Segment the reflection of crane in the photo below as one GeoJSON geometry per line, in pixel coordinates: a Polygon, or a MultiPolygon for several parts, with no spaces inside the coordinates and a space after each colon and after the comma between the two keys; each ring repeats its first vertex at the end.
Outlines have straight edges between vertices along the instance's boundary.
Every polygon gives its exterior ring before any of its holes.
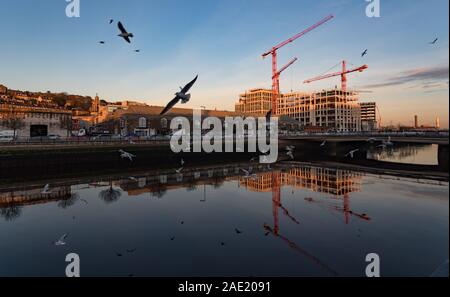
{"type": "Polygon", "coordinates": [[[280,91],[279,81],[279,77],[282,71],[283,71],[291,65],[297,60],[295,59],[289,63],[284,67],[283,67],[281,71],[278,71],[277,67],[277,50],[292,42],[321,25],[330,20],[335,16],[330,15],[319,22],[305,30],[273,47],[273,48],[262,55],[263,59],[269,55],[272,55],[272,110],[273,114],[277,115],[277,101],[280,91]]]}
{"type": "Polygon", "coordinates": [[[342,91],[345,93],[347,90],[347,74],[349,74],[355,72],[362,72],[368,68],[368,65],[364,65],[353,69],[347,70],[346,65],[346,61],[342,61],[342,71],[328,74],[309,79],[304,81],[304,83],[310,83],[316,81],[333,77],[337,76],[341,76],[342,91]]]}

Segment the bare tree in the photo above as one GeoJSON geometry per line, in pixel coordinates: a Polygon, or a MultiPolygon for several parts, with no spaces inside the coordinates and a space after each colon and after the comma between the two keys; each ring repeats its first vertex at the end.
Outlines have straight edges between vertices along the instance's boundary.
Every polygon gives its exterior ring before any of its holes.
{"type": "Polygon", "coordinates": [[[22,207],[14,204],[10,204],[5,207],[0,208],[0,216],[4,218],[7,221],[12,221],[20,217],[22,213],[22,207]]]}
{"type": "Polygon", "coordinates": [[[99,194],[100,199],[107,203],[111,203],[115,202],[120,198],[121,194],[121,192],[120,191],[113,188],[112,183],[111,181],[108,189],[104,190],[102,190],[99,194]]]}
{"type": "Polygon", "coordinates": [[[16,137],[16,131],[21,129],[25,127],[25,123],[22,117],[19,116],[13,113],[8,115],[1,121],[2,125],[13,130],[14,132],[14,140],[16,137]]]}

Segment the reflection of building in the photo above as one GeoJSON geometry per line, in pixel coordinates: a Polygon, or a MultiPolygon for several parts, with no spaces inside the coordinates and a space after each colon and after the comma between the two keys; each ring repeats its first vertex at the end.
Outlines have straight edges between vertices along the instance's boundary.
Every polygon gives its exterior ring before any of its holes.
{"type": "Polygon", "coordinates": [[[0,192],[0,207],[4,207],[10,205],[21,205],[19,206],[31,205],[50,202],[51,201],[56,201],[63,200],[71,198],[71,186],[64,186],[62,187],[58,187],[52,188],[51,192],[47,194],[42,194],[42,188],[37,188],[26,190],[22,190],[6,192],[0,192]]]}
{"type": "Polygon", "coordinates": [[[377,120],[376,103],[374,102],[363,102],[365,103],[360,103],[361,109],[361,125],[362,131],[373,131],[377,129],[377,120]]]}
{"type": "Polygon", "coordinates": [[[60,109],[44,108],[34,107],[16,106],[5,104],[0,104],[0,130],[15,130],[11,127],[8,127],[7,123],[8,119],[21,119],[24,125],[16,131],[16,136],[21,138],[38,137],[44,137],[51,134],[66,137],[70,128],[70,124],[72,120],[72,115],[70,111],[60,109]]]}
{"type": "MultiPolygon", "coordinates": [[[[280,94],[277,107],[277,114],[281,116],[288,116],[296,120],[303,127],[320,127],[327,130],[346,131],[361,131],[361,107],[357,102],[358,98],[356,93],[352,92],[343,92],[337,89],[311,93],[304,93],[296,92],[280,94]]],[[[271,100],[272,90],[256,89],[241,95],[239,101],[235,106],[236,112],[248,115],[253,115],[264,116],[271,108],[271,100]]]]}
{"type": "MultiPolygon", "coordinates": [[[[360,174],[352,171],[326,168],[305,166],[300,166],[285,172],[280,172],[280,178],[281,186],[291,186],[295,188],[306,189],[317,192],[325,193],[337,196],[342,196],[354,192],[360,191],[362,178],[360,174]]],[[[268,192],[272,191],[272,173],[266,173],[258,174],[258,179],[240,178],[240,184],[251,191],[262,192],[268,192]]]]}

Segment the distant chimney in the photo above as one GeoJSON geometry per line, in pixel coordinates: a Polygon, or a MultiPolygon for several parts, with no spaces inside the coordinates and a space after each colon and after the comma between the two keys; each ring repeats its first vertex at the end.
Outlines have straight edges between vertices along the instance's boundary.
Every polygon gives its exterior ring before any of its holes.
{"type": "Polygon", "coordinates": [[[415,115],[414,118],[414,126],[416,129],[419,128],[419,124],[418,115],[415,115]]]}

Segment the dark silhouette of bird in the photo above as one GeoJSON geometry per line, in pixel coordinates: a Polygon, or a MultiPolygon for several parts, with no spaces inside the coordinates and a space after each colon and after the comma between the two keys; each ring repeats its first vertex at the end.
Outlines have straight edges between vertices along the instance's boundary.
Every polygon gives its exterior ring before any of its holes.
{"type": "Polygon", "coordinates": [[[112,19],[111,19],[109,20],[109,24],[111,24],[115,21],[112,19]]]}
{"type": "Polygon", "coordinates": [[[188,102],[190,100],[191,96],[190,94],[187,94],[192,87],[198,79],[198,74],[196,77],[183,88],[181,88],[181,91],[176,93],[175,94],[176,97],[167,104],[167,105],[160,114],[160,115],[164,115],[165,114],[171,109],[181,100],[181,103],[184,104],[188,102]]]}
{"type": "Polygon", "coordinates": [[[361,57],[365,57],[363,56],[367,55],[368,51],[368,49],[364,50],[364,51],[361,55],[361,57]]]}
{"type": "Polygon", "coordinates": [[[429,43],[429,44],[433,45],[436,44],[439,39],[437,37],[436,39],[429,43]]]}
{"type": "Polygon", "coordinates": [[[105,41],[99,41],[99,44],[105,44],[105,41]]]}
{"type": "Polygon", "coordinates": [[[169,240],[174,241],[175,239],[175,237],[173,237],[169,240]]]}
{"type": "Polygon", "coordinates": [[[235,232],[238,234],[242,234],[243,232],[236,228],[235,227],[235,232]]]}
{"type": "Polygon", "coordinates": [[[128,42],[129,44],[132,41],[129,39],[134,37],[133,33],[128,33],[121,22],[119,21],[118,23],[118,27],[121,33],[117,36],[124,38],[124,40],[128,42]]]}
{"type": "Polygon", "coordinates": [[[223,242],[221,242],[221,246],[225,246],[225,243],[223,242]]]}
{"type": "Polygon", "coordinates": [[[117,257],[121,257],[124,256],[120,253],[117,253],[116,251],[116,255],[117,257]]]}
{"type": "Polygon", "coordinates": [[[184,223],[184,221],[181,221],[182,226],[184,223]]]}
{"type": "Polygon", "coordinates": [[[134,51],[134,52],[139,53],[140,53],[141,50],[139,49],[135,50],[134,51]]]}

